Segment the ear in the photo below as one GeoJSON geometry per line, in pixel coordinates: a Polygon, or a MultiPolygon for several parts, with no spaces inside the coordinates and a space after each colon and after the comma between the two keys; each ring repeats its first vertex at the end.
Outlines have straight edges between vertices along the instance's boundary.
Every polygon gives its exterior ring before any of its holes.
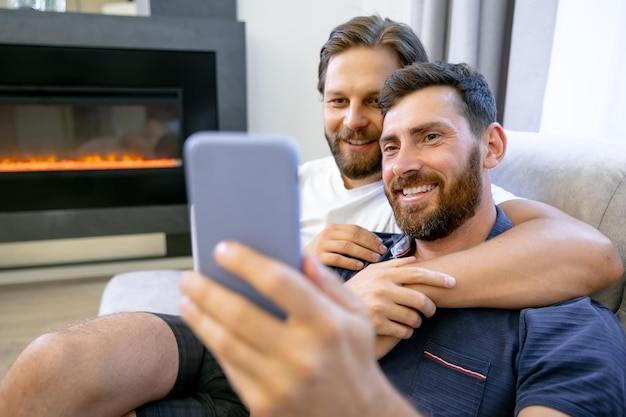
{"type": "Polygon", "coordinates": [[[506,152],[507,138],[503,128],[499,123],[495,122],[488,126],[483,136],[483,143],[485,150],[483,161],[484,168],[490,169],[496,167],[501,161],[503,159],[506,152]]]}

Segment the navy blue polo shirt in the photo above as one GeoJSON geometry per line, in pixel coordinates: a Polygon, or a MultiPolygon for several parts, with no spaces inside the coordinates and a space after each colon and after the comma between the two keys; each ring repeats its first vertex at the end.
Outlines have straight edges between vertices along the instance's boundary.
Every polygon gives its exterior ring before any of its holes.
{"type": "MultiPolygon", "coordinates": [[[[583,297],[546,307],[517,310],[482,308],[439,308],[433,317],[425,320],[409,339],[402,341],[379,362],[390,381],[421,411],[429,416],[513,416],[528,405],[543,405],[574,416],[625,416],[626,410],[626,337],[617,319],[609,310],[587,297],[583,297]]],[[[378,234],[389,249],[381,260],[414,255],[416,242],[402,234],[378,234]]],[[[488,240],[512,227],[510,220],[497,207],[497,218],[488,240]]],[[[337,269],[346,281],[356,272],[337,269]]]]}

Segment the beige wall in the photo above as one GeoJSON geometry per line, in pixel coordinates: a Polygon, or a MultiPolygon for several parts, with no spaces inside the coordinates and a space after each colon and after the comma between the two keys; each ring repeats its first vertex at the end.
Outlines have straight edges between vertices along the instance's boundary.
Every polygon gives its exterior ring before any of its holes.
{"type": "Polygon", "coordinates": [[[121,0],[66,0],[66,7],[67,11],[74,11],[86,13],[102,13],[102,6],[107,3],[119,3],[121,0]]]}

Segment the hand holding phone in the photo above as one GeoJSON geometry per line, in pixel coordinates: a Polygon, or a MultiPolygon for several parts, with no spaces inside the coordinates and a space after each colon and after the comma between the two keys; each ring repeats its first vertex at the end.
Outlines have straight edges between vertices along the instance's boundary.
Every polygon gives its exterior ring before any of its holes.
{"type": "Polygon", "coordinates": [[[280,317],[285,315],[279,308],[246,282],[215,264],[212,251],[220,241],[229,240],[239,241],[266,255],[282,261],[295,268],[300,269],[301,256],[300,249],[298,172],[298,152],[294,141],[285,137],[242,133],[200,132],[192,135],[185,141],[183,152],[190,220],[194,269],[248,298],[263,308],[280,317]]]}

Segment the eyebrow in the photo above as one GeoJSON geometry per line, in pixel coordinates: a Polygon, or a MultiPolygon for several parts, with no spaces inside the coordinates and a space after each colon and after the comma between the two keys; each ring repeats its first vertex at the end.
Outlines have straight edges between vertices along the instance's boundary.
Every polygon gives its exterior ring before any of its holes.
{"type": "Polygon", "coordinates": [[[381,136],[379,140],[379,144],[381,144],[388,141],[392,141],[397,139],[397,136],[394,134],[389,135],[381,136]]]}
{"type": "MultiPolygon", "coordinates": [[[[409,128],[409,134],[414,135],[419,133],[423,131],[430,130],[442,126],[442,122],[429,122],[424,124],[409,128]]],[[[382,143],[384,142],[393,140],[397,140],[397,135],[393,134],[381,136],[378,143],[382,143]]]]}
{"type": "MultiPolygon", "coordinates": [[[[337,95],[344,96],[349,95],[345,93],[343,88],[338,89],[336,88],[334,89],[327,89],[324,91],[324,95],[337,95]]],[[[360,95],[362,95],[368,97],[374,96],[378,96],[380,91],[378,90],[380,89],[372,89],[370,90],[365,90],[364,89],[365,93],[360,95]]]]}

